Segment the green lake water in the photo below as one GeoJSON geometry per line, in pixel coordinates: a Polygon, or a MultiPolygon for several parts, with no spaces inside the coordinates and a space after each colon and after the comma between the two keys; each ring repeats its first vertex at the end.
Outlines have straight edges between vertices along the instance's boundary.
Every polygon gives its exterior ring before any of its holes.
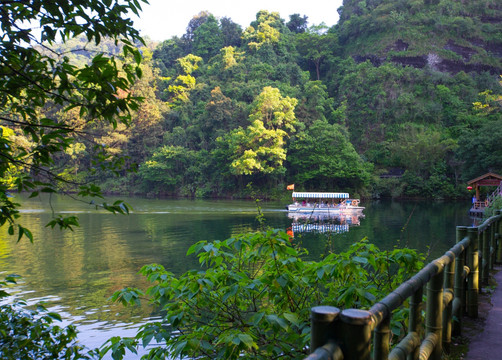
{"type": "MultiPolygon", "coordinates": [[[[132,336],[139,324],[157,317],[157,313],[147,305],[136,308],[124,308],[107,300],[114,292],[127,286],[145,288],[148,283],[137,273],[144,264],[159,263],[177,275],[199,266],[195,257],[185,255],[189,246],[201,240],[222,240],[244,232],[256,230],[258,226],[256,204],[252,201],[218,200],[190,200],[122,198],[134,208],[129,216],[115,215],[96,210],[91,206],[63,197],[54,197],[51,201],[21,197],[19,201],[23,204],[21,224],[30,229],[35,239],[33,244],[25,239],[18,243],[16,238],[9,236],[5,227],[0,229],[0,270],[4,275],[14,273],[22,276],[20,283],[13,289],[17,296],[34,303],[43,300],[50,309],[60,312],[67,323],[74,323],[80,331],[80,341],[88,347],[98,347],[108,338],[115,335],[132,336]],[[52,230],[44,226],[50,219],[52,212],[78,215],[81,226],[71,231],[52,230]]],[[[261,206],[268,226],[294,231],[293,241],[300,242],[309,252],[309,259],[317,259],[328,249],[334,251],[345,251],[352,243],[366,237],[382,249],[390,249],[396,246],[411,247],[430,254],[430,260],[440,255],[455,243],[455,225],[470,225],[474,222],[466,215],[471,203],[363,201],[361,205],[366,207],[363,218],[331,219],[291,219],[285,209],[286,202],[261,202],[261,206]],[[334,232],[318,232],[328,228],[334,232]]]]}

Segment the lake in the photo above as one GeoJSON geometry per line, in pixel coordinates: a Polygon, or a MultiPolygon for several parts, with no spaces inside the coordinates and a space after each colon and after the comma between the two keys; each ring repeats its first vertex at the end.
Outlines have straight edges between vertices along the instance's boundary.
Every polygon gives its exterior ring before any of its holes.
{"type": "MultiPolygon", "coordinates": [[[[128,286],[145,289],[148,284],[137,272],[145,264],[160,263],[169,271],[178,274],[200,266],[195,257],[185,255],[189,246],[201,240],[223,240],[241,233],[256,230],[259,225],[256,219],[257,207],[254,201],[222,200],[186,200],[131,198],[121,198],[134,208],[130,216],[114,215],[65,197],[37,198],[17,197],[23,205],[21,224],[31,230],[35,239],[31,244],[26,238],[17,244],[17,238],[8,235],[5,227],[0,229],[0,270],[4,275],[13,273],[21,275],[22,279],[14,289],[16,296],[26,299],[30,303],[45,302],[47,307],[62,314],[66,324],[74,323],[80,331],[79,340],[88,347],[99,347],[110,336],[133,336],[137,327],[143,322],[157,318],[158,314],[146,304],[135,308],[125,308],[107,300],[114,292],[128,286]],[[52,212],[78,215],[81,226],[71,231],[54,230],[44,227],[51,217],[52,212]]],[[[260,202],[268,226],[294,232],[294,241],[300,242],[309,252],[309,259],[317,259],[327,251],[345,251],[352,243],[365,237],[382,249],[391,249],[397,246],[414,248],[431,254],[429,260],[441,255],[455,243],[455,225],[473,225],[467,214],[471,202],[429,202],[363,201],[361,205],[366,207],[363,218],[307,220],[290,218],[285,210],[285,202],[260,202]],[[319,230],[332,230],[323,233],[319,230]]]]}

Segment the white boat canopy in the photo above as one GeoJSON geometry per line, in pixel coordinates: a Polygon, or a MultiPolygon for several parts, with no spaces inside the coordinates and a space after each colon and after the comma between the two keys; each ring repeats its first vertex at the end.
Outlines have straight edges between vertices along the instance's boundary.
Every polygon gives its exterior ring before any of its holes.
{"type": "Polygon", "coordinates": [[[338,193],[318,192],[293,192],[292,194],[292,198],[315,198],[319,199],[324,198],[322,199],[331,198],[349,198],[349,194],[347,193],[338,193]]]}

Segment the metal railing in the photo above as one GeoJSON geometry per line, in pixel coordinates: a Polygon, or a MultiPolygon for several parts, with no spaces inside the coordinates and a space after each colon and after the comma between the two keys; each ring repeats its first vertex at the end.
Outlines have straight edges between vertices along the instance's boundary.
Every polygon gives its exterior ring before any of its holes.
{"type": "Polygon", "coordinates": [[[481,289],[479,279],[484,284],[488,283],[490,271],[496,262],[502,262],[502,218],[501,211],[497,211],[496,215],[486,220],[482,225],[475,227],[457,226],[457,244],[442,256],[429,263],[420,271],[368,310],[350,309],[340,310],[336,307],[322,306],[313,308],[311,315],[311,354],[304,360],[362,360],[405,359],[410,360],[441,359],[441,354],[450,350],[452,335],[460,335],[463,315],[474,318],[478,317],[478,294],[481,289]],[[390,323],[392,312],[400,307],[409,298],[409,314],[407,335],[390,350],[391,334],[390,323]],[[424,287],[426,294],[426,304],[423,303],[424,287]]]}
{"type": "Polygon", "coordinates": [[[488,204],[492,203],[495,199],[502,196],[502,181],[495,191],[492,192],[487,198],[487,202],[488,204]]]}

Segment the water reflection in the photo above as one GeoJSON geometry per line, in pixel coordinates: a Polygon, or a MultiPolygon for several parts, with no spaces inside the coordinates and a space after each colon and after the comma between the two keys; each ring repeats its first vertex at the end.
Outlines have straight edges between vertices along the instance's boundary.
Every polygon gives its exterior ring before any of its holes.
{"type": "MultiPolygon", "coordinates": [[[[141,307],[124,308],[107,300],[116,290],[129,286],[145,289],[149,284],[137,273],[143,265],[157,262],[176,275],[201,266],[195,256],[186,256],[187,248],[201,240],[222,240],[259,228],[256,205],[253,201],[148,199],[136,198],[123,199],[133,206],[133,212],[128,216],[115,215],[96,210],[88,204],[74,202],[67,198],[53,197],[49,207],[47,200],[20,198],[24,211],[21,224],[31,230],[35,239],[33,244],[26,240],[16,243],[17,238],[8,235],[5,227],[0,228],[0,272],[23,275],[21,284],[16,288],[18,296],[33,301],[42,299],[52,309],[62,312],[66,322],[75,323],[80,331],[80,339],[86,345],[94,348],[113,335],[132,335],[139,324],[159,316],[157,311],[144,302],[141,307]],[[78,213],[81,226],[71,231],[52,230],[44,226],[50,219],[53,210],[57,213],[78,213]]],[[[308,250],[310,260],[318,259],[328,251],[344,251],[353,243],[365,237],[382,249],[391,249],[397,246],[404,246],[439,255],[455,243],[455,225],[468,225],[467,211],[470,204],[380,201],[368,203],[363,216],[326,218],[322,216],[309,217],[293,216],[284,211],[284,202],[260,202],[268,227],[292,230],[296,241],[308,250]]]]}
{"type": "Polygon", "coordinates": [[[293,221],[291,225],[287,230],[288,234],[293,238],[295,234],[312,232],[323,233],[341,233],[348,232],[350,227],[355,226],[359,226],[360,222],[364,215],[360,213],[351,215],[345,214],[315,213],[310,214],[293,212],[288,212],[288,218],[292,219],[293,221]]]}

